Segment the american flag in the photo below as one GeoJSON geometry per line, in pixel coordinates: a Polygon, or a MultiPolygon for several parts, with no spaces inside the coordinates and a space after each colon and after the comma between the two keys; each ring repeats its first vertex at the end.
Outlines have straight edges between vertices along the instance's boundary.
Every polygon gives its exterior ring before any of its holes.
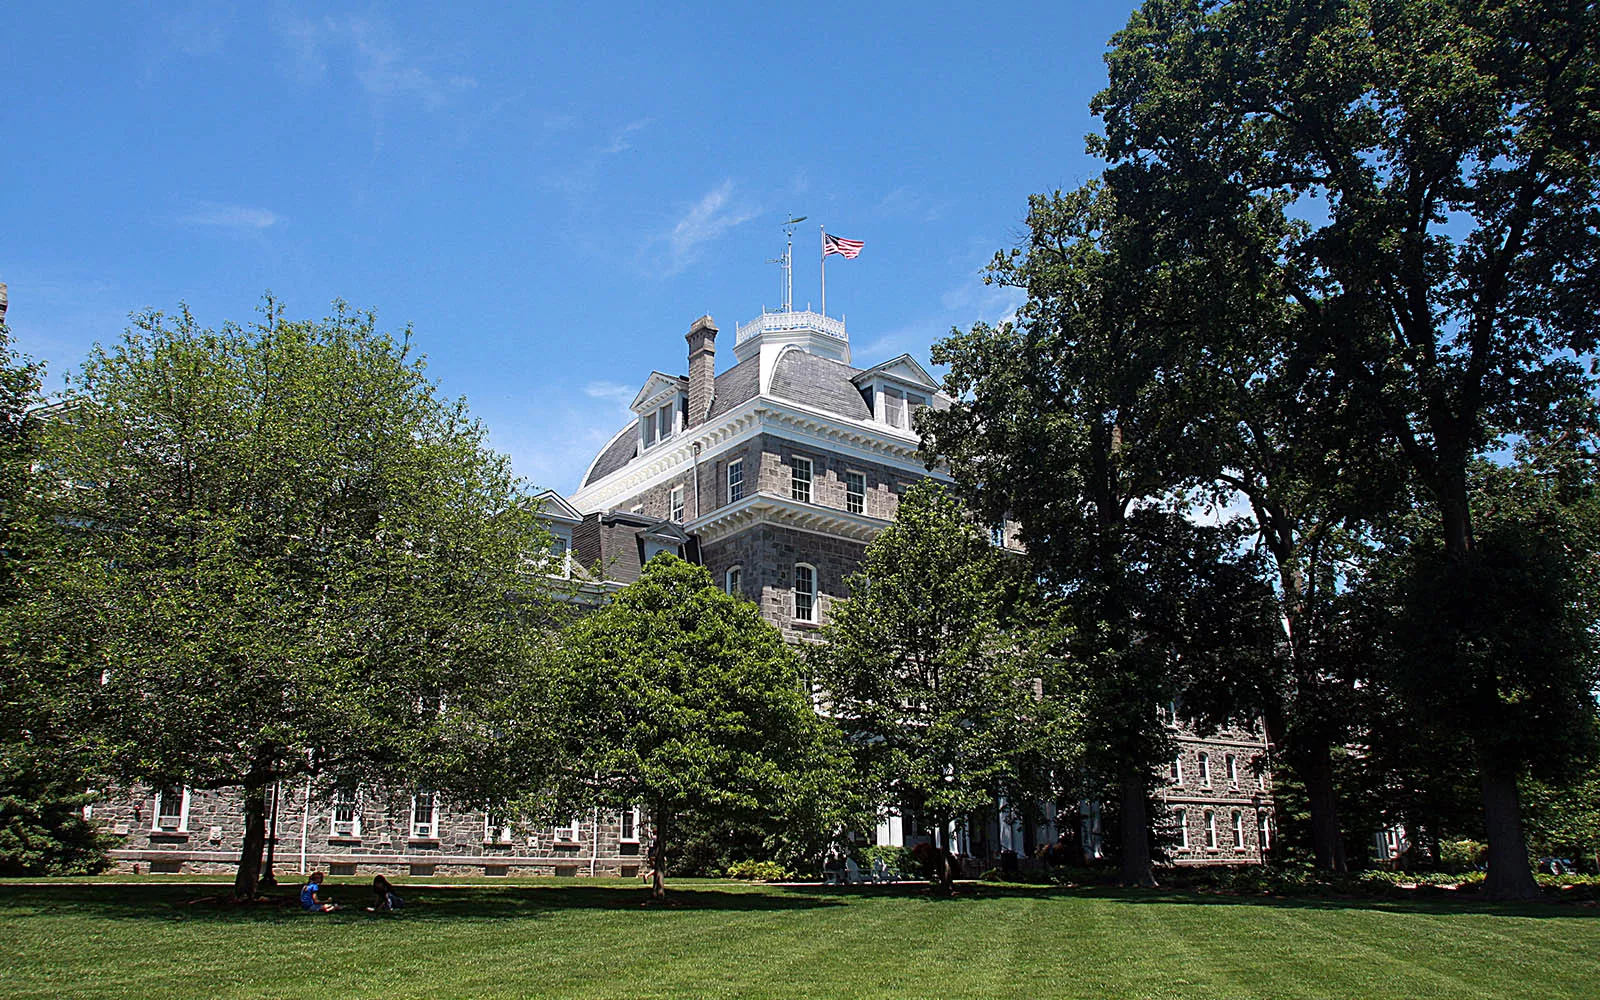
{"type": "Polygon", "coordinates": [[[857,257],[864,245],[863,241],[840,238],[833,235],[824,233],[824,249],[823,256],[834,254],[841,255],[847,259],[853,259],[857,257]]]}

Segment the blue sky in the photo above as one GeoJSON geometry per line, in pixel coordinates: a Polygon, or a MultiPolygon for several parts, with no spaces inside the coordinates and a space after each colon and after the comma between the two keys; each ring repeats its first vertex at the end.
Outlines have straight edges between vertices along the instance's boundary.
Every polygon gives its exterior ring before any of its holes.
{"type": "Polygon", "coordinates": [[[377,310],[385,326],[411,324],[445,393],[465,396],[525,477],[569,493],[595,451],[626,417],[625,406],[650,369],[684,370],[687,326],[708,311],[724,330],[720,367],[731,363],[732,327],[777,303],[784,213],[810,215],[796,242],[795,304],[817,300],[817,223],[868,244],[858,260],[829,259],[829,313],[846,315],[858,366],[909,351],[925,362],[929,345],[951,328],[1006,315],[1016,299],[980,283],[982,265],[1019,236],[1028,193],[1080,184],[1097,170],[1083,152],[1090,98],[1104,83],[1103,47],[1132,4],[836,6],[607,4],[318,6],[270,1],[264,4],[8,4],[0,17],[7,64],[0,85],[1,280],[10,284],[10,324],[22,350],[49,363],[53,384],[96,342],[117,339],[130,311],[187,301],[204,324],[249,319],[262,291],[272,289],[295,316],[322,315],[335,297],[377,310]]]}

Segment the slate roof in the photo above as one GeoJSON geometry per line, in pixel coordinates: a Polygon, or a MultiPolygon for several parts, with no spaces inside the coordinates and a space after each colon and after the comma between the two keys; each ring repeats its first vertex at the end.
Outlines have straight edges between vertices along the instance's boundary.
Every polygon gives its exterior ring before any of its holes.
{"type": "MultiPolygon", "coordinates": [[[[858,387],[852,380],[864,371],[799,350],[788,350],[780,357],[773,371],[769,392],[773,397],[800,403],[850,419],[870,420],[871,412],[858,387]]],[[[712,404],[707,420],[715,420],[759,395],[760,357],[754,355],[717,376],[712,404]]],[[[636,456],[637,438],[635,419],[602,452],[584,481],[585,486],[600,480],[624,467],[636,456]]],[[[941,406],[942,401],[934,398],[934,406],[941,406]]]]}
{"type": "Polygon", "coordinates": [[[871,413],[859,389],[851,380],[861,370],[798,350],[788,350],[780,357],[774,369],[769,389],[771,396],[797,402],[856,420],[870,420],[871,413]]]}

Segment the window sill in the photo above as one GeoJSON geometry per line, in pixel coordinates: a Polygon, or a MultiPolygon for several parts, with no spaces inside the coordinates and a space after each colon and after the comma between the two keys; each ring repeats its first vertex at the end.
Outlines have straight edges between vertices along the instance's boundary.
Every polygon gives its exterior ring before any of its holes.
{"type": "Polygon", "coordinates": [[[441,843],[438,837],[409,837],[406,842],[408,846],[415,847],[426,847],[431,846],[436,847],[441,843]]]}
{"type": "Polygon", "coordinates": [[[514,846],[514,842],[510,840],[500,840],[486,839],[482,841],[482,846],[486,847],[507,848],[514,846]]]}
{"type": "Polygon", "coordinates": [[[168,830],[164,829],[151,831],[149,835],[151,840],[187,841],[189,838],[189,832],[180,830],[168,830]]]}
{"type": "Polygon", "coordinates": [[[818,622],[806,620],[792,619],[790,624],[792,628],[803,630],[817,630],[821,627],[818,622]]]}
{"type": "Polygon", "coordinates": [[[559,839],[552,842],[553,849],[573,849],[583,847],[583,842],[577,840],[559,839]]]}
{"type": "Polygon", "coordinates": [[[351,834],[347,835],[334,834],[329,836],[328,841],[331,844],[345,844],[358,845],[362,842],[362,838],[358,835],[351,834]]]}

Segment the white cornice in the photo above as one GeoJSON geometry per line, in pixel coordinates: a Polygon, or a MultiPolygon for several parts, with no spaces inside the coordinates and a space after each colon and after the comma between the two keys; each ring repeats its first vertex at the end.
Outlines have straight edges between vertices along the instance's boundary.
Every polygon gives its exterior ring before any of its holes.
{"type": "Polygon", "coordinates": [[[930,472],[920,458],[916,434],[870,421],[855,420],[787,400],[758,396],[711,424],[703,424],[679,433],[671,444],[659,445],[597,482],[584,486],[572,495],[571,504],[579,510],[589,512],[607,509],[679,475],[695,464],[694,446],[700,446],[699,462],[713,461],[718,455],[764,433],[823,451],[889,467],[909,475],[948,481],[947,471],[939,467],[930,472]]]}
{"type": "Polygon", "coordinates": [[[845,538],[866,543],[892,523],[888,520],[797,501],[771,493],[757,492],[734,504],[724,506],[686,524],[683,529],[699,536],[702,545],[714,544],[755,524],[770,523],[805,532],[845,538]]]}

